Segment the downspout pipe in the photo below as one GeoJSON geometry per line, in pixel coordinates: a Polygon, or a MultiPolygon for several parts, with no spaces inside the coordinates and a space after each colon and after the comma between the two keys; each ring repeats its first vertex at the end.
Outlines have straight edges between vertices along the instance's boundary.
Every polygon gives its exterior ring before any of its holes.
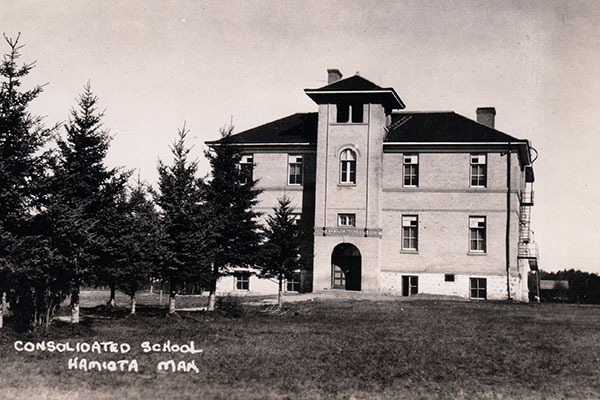
{"type": "Polygon", "coordinates": [[[508,142],[507,159],[507,195],[506,200],[507,204],[506,223],[505,246],[506,254],[506,268],[507,290],[507,297],[509,301],[512,301],[510,283],[510,230],[511,208],[511,150],[511,142],[508,142]]]}

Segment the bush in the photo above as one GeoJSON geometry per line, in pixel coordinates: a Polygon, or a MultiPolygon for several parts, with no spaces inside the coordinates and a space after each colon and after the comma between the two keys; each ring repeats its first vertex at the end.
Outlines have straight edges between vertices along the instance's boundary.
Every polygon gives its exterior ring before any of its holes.
{"type": "Polygon", "coordinates": [[[240,318],[246,314],[246,307],[243,303],[239,296],[226,295],[226,296],[218,297],[216,301],[216,310],[224,316],[232,318],[240,318]]]}

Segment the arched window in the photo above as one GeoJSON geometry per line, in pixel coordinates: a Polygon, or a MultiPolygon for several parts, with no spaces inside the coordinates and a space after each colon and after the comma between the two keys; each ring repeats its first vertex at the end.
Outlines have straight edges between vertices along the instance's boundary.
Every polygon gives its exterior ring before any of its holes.
{"type": "Polygon", "coordinates": [[[356,183],[356,153],[349,149],[345,149],[347,150],[342,151],[340,159],[340,183],[356,183]]]}

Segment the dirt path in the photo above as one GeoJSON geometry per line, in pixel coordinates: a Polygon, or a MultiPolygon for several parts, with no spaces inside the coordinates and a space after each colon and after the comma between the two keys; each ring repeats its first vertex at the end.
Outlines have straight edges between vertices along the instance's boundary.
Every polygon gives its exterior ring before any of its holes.
{"type": "MultiPolygon", "coordinates": [[[[356,300],[379,301],[402,301],[422,299],[437,300],[448,300],[469,301],[465,299],[453,296],[445,296],[421,294],[409,297],[385,293],[367,293],[352,291],[337,290],[327,291],[314,293],[286,294],[284,297],[284,302],[298,302],[325,299],[341,299],[356,300]]],[[[248,303],[252,305],[268,305],[277,303],[277,296],[275,296],[248,303]]]]}

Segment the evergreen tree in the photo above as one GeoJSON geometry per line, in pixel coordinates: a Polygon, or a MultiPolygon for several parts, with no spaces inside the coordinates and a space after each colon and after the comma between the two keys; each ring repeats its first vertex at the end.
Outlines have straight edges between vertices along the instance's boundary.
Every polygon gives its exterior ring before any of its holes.
{"type": "Polygon", "coordinates": [[[198,167],[197,162],[188,160],[190,149],[185,147],[185,140],[188,132],[184,126],[178,133],[178,138],[170,148],[173,155],[173,166],[168,166],[159,161],[159,192],[156,197],[156,201],[161,210],[161,224],[163,257],[161,261],[161,278],[170,285],[169,308],[169,314],[175,313],[175,297],[178,290],[186,283],[201,283],[205,278],[207,242],[205,240],[207,227],[202,186],[202,181],[196,177],[198,167]]]}
{"type": "Polygon", "coordinates": [[[90,236],[88,222],[80,207],[72,208],[66,204],[62,186],[56,186],[57,181],[54,176],[49,176],[45,183],[45,194],[43,198],[43,207],[34,217],[30,227],[31,239],[31,246],[23,246],[24,251],[20,252],[19,264],[29,266],[27,279],[31,281],[30,285],[35,288],[35,293],[39,293],[34,300],[33,308],[28,311],[18,311],[23,313],[20,319],[24,320],[31,310],[34,313],[30,316],[35,321],[35,325],[43,325],[48,326],[60,304],[72,291],[73,276],[78,270],[84,258],[84,247],[90,236]]]}
{"type": "Polygon", "coordinates": [[[78,106],[71,111],[71,115],[66,127],[66,138],[58,140],[60,159],[55,172],[55,185],[60,193],[60,199],[69,212],[79,214],[88,228],[86,232],[72,232],[71,240],[77,244],[80,250],[77,254],[69,253],[63,255],[69,260],[72,267],[71,287],[71,306],[73,314],[72,322],[79,322],[79,287],[85,283],[106,283],[114,285],[114,259],[112,255],[116,238],[110,220],[115,218],[117,199],[124,194],[128,173],[121,173],[116,169],[108,169],[104,163],[111,139],[108,130],[103,128],[102,119],[104,114],[97,109],[98,98],[93,94],[89,82],[77,100],[78,106]]]}
{"type": "Polygon", "coordinates": [[[155,276],[157,261],[161,252],[160,243],[161,236],[158,213],[155,209],[153,201],[149,198],[150,188],[143,184],[138,178],[137,186],[133,188],[129,197],[123,204],[125,210],[120,214],[124,216],[121,220],[121,227],[119,235],[120,243],[117,260],[118,261],[117,284],[118,288],[131,297],[131,314],[135,313],[136,302],[135,293],[149,282],[150,278],[155,276]]]}
{"type": "Polygon", "coordinates": [[[262,240],[261,229],[257,221],[259,214],[253,210],[258,202],[257,197],[261,192],[255,188],[256,181],[247,176],[247,171],[238,167],[242,155],[240,149],[231,142],[233,127],[221,129],[222,138],[211,150],[205,153],[211,165],[211,180],[206,185],[206,208],[210,217],[205,223],[209,227],[206,241],[209,245],[207,256],[212,263],[208,311],[214,310],[216,288],[216,284],[219,277],[228,273],[233,267],[254,267],[257,263],[259,252],[259,247],[262,240]]]}
{"type": "Polygon", "coordinates": [[[283,280],[293,278],[293,273],[301,267],[300,256],[301,231],[297,224],[293,214],[294,210],[291,206],[291,200],[286,196],[278,200],[278,206],[274,208],[274,215],[267,217],[268,226],[266,232],[267,241],[263,246],[263,255],[261,265],[262,274],[267,277],[277,278],[278,282],[278,308],[281,309],[283,304],[283,280]]]}
{"type": "Polygon", "coordinates": [[[40,236],[39,222],[36,217],[40,214],[43,182],[49,156],[42,150],[50,138],[55,128],[48,129],[44,127],[41,117],[34,116],[27,110],[30,104],[42,91],[42,86],[36,86],[30,90],[21,90],[22,81],[34,67],[35,63],[18,65],[20,52],[19,37],[13,39],[3,36],[10,49],[0,61],[0,249],[0,292],[5,293],[17,320],[23,325],[28,327],[48,324],[48,314],[52,312],[53,306],[48,304],[49,299],[56,299],[62,295],[55,290],[53,284],[57,283],[45,268],[44,258],[53,255],[46,239],[40,236]]]}
{"type": "Polygon", "coordinates": [[[128,219],[127,194],[127,182],[130,176],[130,171],[117,173],[104,186],[100,193],[100,203],[95,213],[92,217],[96,218],[97,224],[94,230],[97,237],[93,253],[97,260],[91,271],[92,273],[88,280],[90,284],[105,285],[110,288],[110,295],[107,305],[113,307],[117,306],[115,300],[120,264],[122,235],[127,234],[123,229],[123,222],[128,219]]]}

